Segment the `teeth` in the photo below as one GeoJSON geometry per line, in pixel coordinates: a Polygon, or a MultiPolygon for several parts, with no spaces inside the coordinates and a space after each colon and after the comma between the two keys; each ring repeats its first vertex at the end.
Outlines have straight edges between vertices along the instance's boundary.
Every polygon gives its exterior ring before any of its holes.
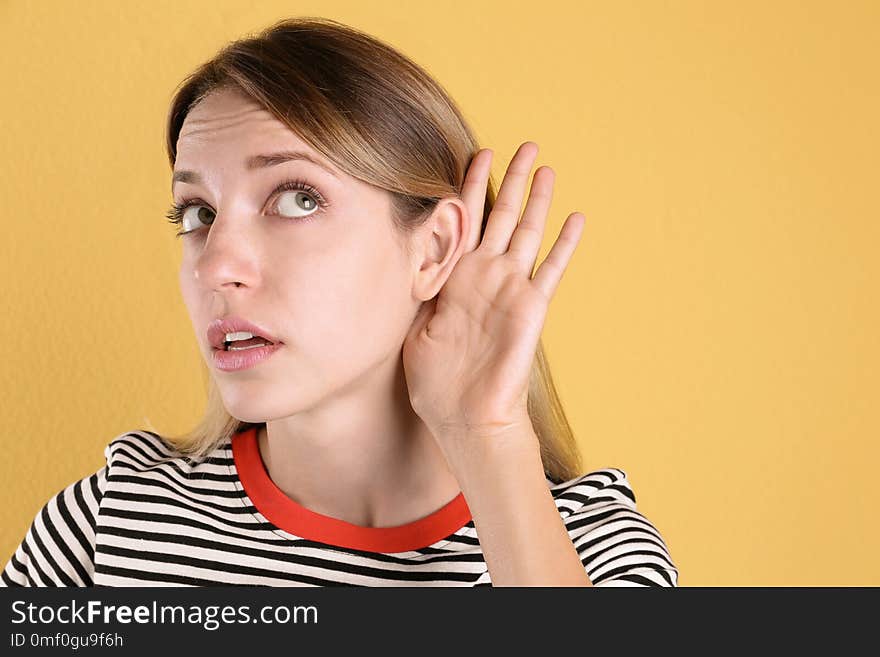
{"type": "Polygon", "coordinates": [[[254,345],[237,347],[232,345],[234,342],[239,341],[249,340],[253,338],[259,338],[265,340],[262,336],[258,336],[246,331],[240,331],[236,332],[229,332],[225,333],[225,339],[223,347],[228,351],[235,351],[256,348],[266,346],[264,345],[254,345]]]}
{"type": "Polygon", "coordinates": [[[230,342],[238,340],[246,340],[255,337],[253,334],[245,331],[241,331],[237,332],[225,333],[225,341],[230,342]]]}
{"type": "Polygon", "coordinates": [[[251,349],[258,348],[265,346],[266,345],[250,345],[252,346],[239,347],[229,346],[227,350],[230,351],[234,351],[251,349]]]}

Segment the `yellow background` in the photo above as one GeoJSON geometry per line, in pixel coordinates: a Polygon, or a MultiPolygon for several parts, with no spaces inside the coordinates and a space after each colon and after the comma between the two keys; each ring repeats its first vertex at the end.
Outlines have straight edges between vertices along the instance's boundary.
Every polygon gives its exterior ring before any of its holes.
{"type": "Polygon", "coordinates": [[[680,585],[880,585],[878,506],[878,273],[879,91],[878,2],[418,2],[402,10],[399,2],[164,1],[0,2],[2,259],[2,431],[0,555],[5,563],[50,495],[103,465],[103,448],[114,435],[137,428],[176,432],[192,426],[204,405],[197,347],[177,285],[179,245],[166,221],[170,175],[163,148],[163,123],[172,91],[185,75],[226,43],[288,15],[319,15],[341,20],[388,41],[428,69],[456,98],[484,146],[495,148],[494,176],[498,183],[516,147],[528,138],[540,144],[538,163],[553,166],[557,180],[540,263],[570,211],[587,215],[583,238],[551,305],[543,333],[554,374],[590,470],[613,465],[627,471],[640,509],[661,532],[680,571],[680,585]]]}

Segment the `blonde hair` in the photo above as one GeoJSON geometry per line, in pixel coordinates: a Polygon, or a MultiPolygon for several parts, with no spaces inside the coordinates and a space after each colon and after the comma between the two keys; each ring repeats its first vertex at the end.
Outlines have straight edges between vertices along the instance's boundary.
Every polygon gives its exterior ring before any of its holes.
{"type": "MultiPolygon", "coordinates": [[[[391,192],[392,221],[402,236],[422,224],[442,197],[459,196],[467,168],[480,146],[453,100],[429,74],[397,50],[374,37],[331,19],[312,17],[283,18],[257,34],[230,43],[181,82],[171,102],[166,125],[166,149],[173,170],[179,133],[189,111],[211,91],[232,88],[249,96],[340,169],[358,179],[391,192]]],[[[528,412],[539,440],[545,473],[557,483],[581,475],[580,453],[553,383],[543,344],[539,341],[529,378],[528,412]]],[[[236,433],[265,423],[242,422],[228,414],[213,378],[202,361],[202,376],[207,386],[207,407],[198,425],[183,435],[163,436],[175,449],[196,459],[204,458],[236,433]]],[[[480,233],[481,237],[496,197],[494,180],[489,179],[480,233]]]]}

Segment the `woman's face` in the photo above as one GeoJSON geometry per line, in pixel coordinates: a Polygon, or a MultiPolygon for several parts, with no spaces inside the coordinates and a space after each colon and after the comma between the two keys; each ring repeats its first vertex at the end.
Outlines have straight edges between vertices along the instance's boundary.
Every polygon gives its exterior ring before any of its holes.
{"type": "Polygon", "coordinates": [[[175,171],[196,172],[198,181],[173,183],[174,203],[195,198],[196,204],[183,211],[184,223],[178,230],[194,232],[181,236],[183,255],[178,279],[201,352],[229,412],[241,421],[258,422],[289,416],[312,408],[333,395],[355,390],[381,362],[397,357],[420,301],[412,294],[413,264],[390,220],[390,194],[340,172],[260,106],[238,92],[225,90],[210,95],[189,112],[178,138],[175,171]],[[249,369],[228,372],[215,368],[206,330],[214,318],[237,315],[267,330],[283,346],[268,359],[249,369]],[[298,150],[326,164],[331,171],[302,159],[251,168],[246,164],[251,157],[298,150]],[[273,192],[281,183],[302,180],[319,192],[321,198],[299,190],[273,192]]]}

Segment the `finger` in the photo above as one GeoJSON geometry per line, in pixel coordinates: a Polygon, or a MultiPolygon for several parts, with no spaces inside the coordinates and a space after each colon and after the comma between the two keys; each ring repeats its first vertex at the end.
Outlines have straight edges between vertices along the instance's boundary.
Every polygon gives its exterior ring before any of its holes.
{"type": "Polygon", "coordinates": [[[521,144],[508,167],[495,202],[489,216],[485,232],[479,248],[500,256],[507,251],[512,234],[518,222],[520,210],[530,172],[538,151],[538,145],[534,142],[528,141],[521,144]]]}
{"type": "Polygon", "coordinates": [[[584,215],[577,213],[572,213],[567,219],[556,241],[547,256],[541,264],[532,279],[539,289],[543,291],[549,301],[553,296],[570,259],[580,239],[585,221],[584,215]]]}
{"type": "Polygon", "coordinates": [[[461,198],[467,207],[470,218],[470,231],[467,239],[465,253],[474,250],[480,242],[480,235],[485,205],[486,194],[494,152],[490,149],[482,149],[475,155],[470,164],[462,187],[461,198]]]}
{"type": "Polygon", "coordinates": [[[542,166],[535,173],[533,178],[529,197],[522,218],[514,232],[506,255],[516,262],[527,277],[531,278],[544,233],[547,215],[551,204],[555,173],[549,166],[542,166]]]}

